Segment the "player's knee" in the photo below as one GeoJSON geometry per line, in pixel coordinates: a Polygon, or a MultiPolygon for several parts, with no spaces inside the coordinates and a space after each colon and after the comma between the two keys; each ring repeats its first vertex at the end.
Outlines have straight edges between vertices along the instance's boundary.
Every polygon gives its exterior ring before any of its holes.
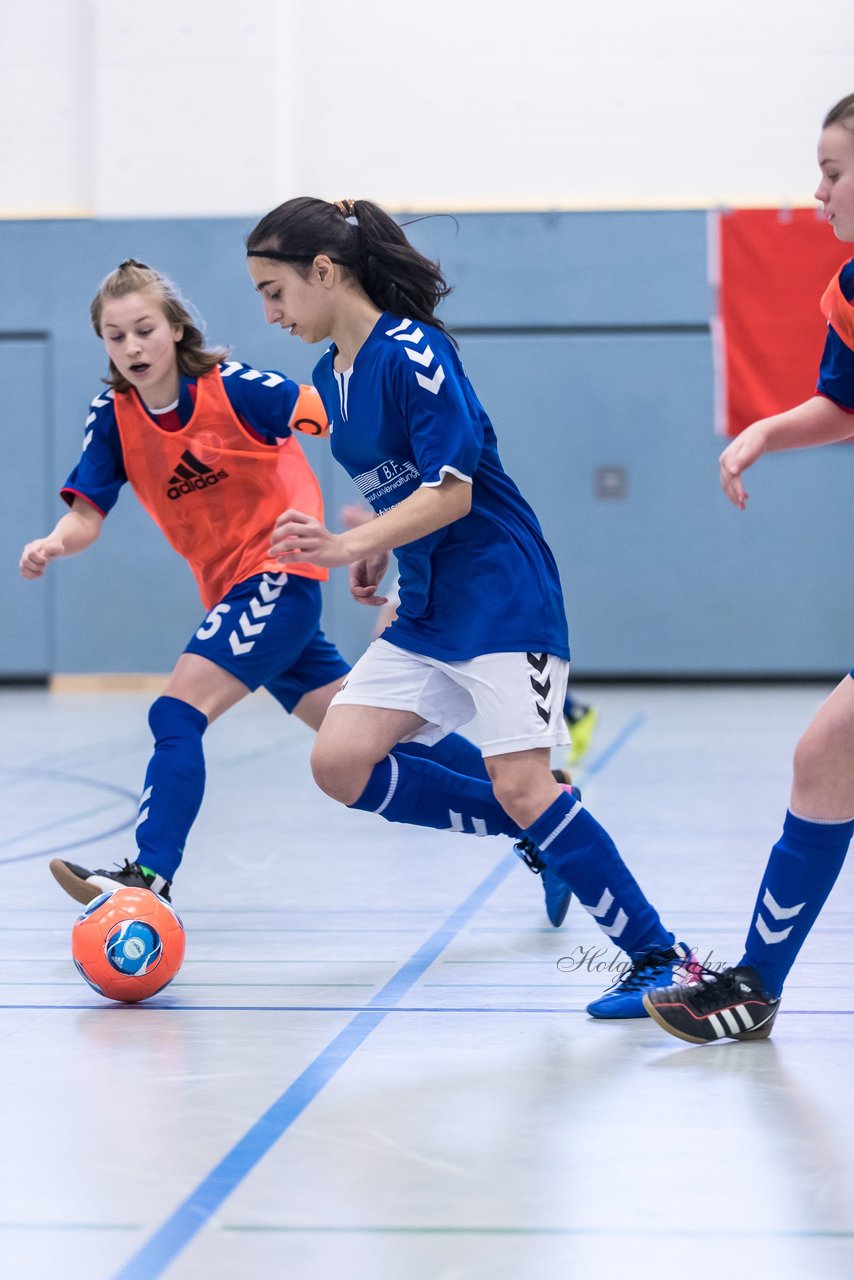
{"type": "Polygon", "coordinates": [[[149,709],[148,722],[156,743],[182,738],[189,739],[200,739],[207,727],[207,717],[193,706],[179,699],[169,696],[160,696],[154,701],[149,709]]]}
{"type": "Polygon", "coordinates": [[[529,817],[530,801],[529,791],[523,780],[512,775],[504,776],[500,775],[492,780],[493,791],[497,800],[501,807],[511,818],[522,826],[527,826],[529,817]]]}
{"type": "Polygon", "coordinates": [[[320,737],[315,743],[311,758],[312,774],[317,785],[327,795],[345,805],[350,805],[357,799],[364,787],[354,780],[348,759],[342,754],[341,748],[325,743],[320,737]]]}

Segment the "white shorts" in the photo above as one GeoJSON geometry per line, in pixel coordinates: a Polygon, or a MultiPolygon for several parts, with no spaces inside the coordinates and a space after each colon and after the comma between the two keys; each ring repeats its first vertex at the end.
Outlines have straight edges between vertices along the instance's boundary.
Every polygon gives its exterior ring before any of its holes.
{"type": "Polygon", "coordinates": [[[458,662],[446,662],[401,648],[380,638],[374,641],[352,669],[331,705],[349,704],[412,711],[428,722],[406,740],[431,745],[477,716],[481,751],[485,757],[532,749],[569,745],[570,740],[563,714],[569,665],[566,660],[545,654],[493,653],[458,662]]]}

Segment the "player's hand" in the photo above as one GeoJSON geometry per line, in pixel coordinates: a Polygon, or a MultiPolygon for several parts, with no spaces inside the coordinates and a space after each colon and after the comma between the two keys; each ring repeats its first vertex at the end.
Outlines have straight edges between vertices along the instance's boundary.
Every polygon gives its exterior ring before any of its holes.
{"type": "Polygon", "coordinates": [[[733,504],[744,510],[749,495],[744,490],[741,478],[743,472],[755,462],[764,452],[766,440],[763,423],[756,423],[746,429],[728,445],[719,458],[720,480],[723,491],[733,504]]]}
{"type": "Polygon", "coordinates": [[[336,567],[348,563],[348,558],[342,542],[342,535],[331,533],[318,519],[296,510],[288,509],[277,518],[271,535],[270,554],[286,564],[289,560],[302,559],[323,567],[336,567]]]}
{"type": "Polygon", "coordinates": [[[389,552],[382,552],[371,558],[357,561],[351,564],[349,572],[350,593],[356,601],[365,605],[382,606],[388,603],[388,598],[376,594],[380,583],[387,569],[389,558],[389,552]]]}
{"type": "Polygon", "coordinates": [[[27,579],[38,579],[43,575],[50,561],[63,555],[64,547],[62,540],[54,535],[50,535],[30,542],[26,545],[22,553],[19,564],[20,574],[27,579]]]}
{"type": "Polygon", "coordinates": [[[357,503],[350,503],[343,506],[341,510],[341,520],[347,529],[353,529],[370,522],[376,518],[376,514],[369,508],[357,503]]]}

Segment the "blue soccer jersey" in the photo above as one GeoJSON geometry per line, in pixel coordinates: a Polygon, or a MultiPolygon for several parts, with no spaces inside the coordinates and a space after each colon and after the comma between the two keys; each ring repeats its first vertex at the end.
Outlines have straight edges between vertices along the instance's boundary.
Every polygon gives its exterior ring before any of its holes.
{"type": "MultiPolygon", "coordinates": [[[[112,391],[105,390],[92,401],[85,425],[82,456],[62,488],[61,495],[70,505],[76,495],[83,497],[105,516],[115,504],[122,486],[127,481],[112,391]]],[[[289,424],[299,396],[299,384],[277,372],[256,370],[240,362],[229,360],[219,366],[225,391],[232,408],[246,429],[264,443],[275,444],[291,435],[289,424]]],[[[195,405],[196,378],[181,377],[178,402],[169,408],[158,412],[146,409],[153,423],[166,430],[179,430],[189,422],[195,405]]]]}
{"type": "MultiPolygon", "coordinates": [[[[829,324],[821,363],[817,391],[832,400],[845,410],[854,412],[854,352],[829,324]]],[[[854,301],[854,258],[842,268],[839,279],[840,287],[845,298],[850,302],[854,301]]]]}
{"type": "Polygon", "coordinates": [[[331,425],[332,451],[373,509],[381,515],[423,486],[438,486],[448,473],[472,483],[472,510],[463,519],[395,550],[400,574],[400,603],[396,620],[382,637],[404,648],[446,661],[462,661],[485,653],[531,651],[569,658],[567,627],[557,566],[535,515],[501,465],[493,427],[478,400],[449,338],[436,328],[383,313],[347,372],[334,371],[334,346],[323,355],[313,374],[331,425]]]}

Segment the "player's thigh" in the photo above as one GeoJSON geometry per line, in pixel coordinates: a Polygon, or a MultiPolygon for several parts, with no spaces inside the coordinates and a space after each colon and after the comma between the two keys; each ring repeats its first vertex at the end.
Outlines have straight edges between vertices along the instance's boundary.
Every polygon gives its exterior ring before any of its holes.
{"type": "Polygon", "coordinates": [[[379,707],[351,704],[339,705],[332,703],[320,727],[311,756],[312,771],[316,782],[327,794],[345,804],[353,804],[364,791],[375,765],[386,757],[397,743],[415,733],[425,721],[411,712],[379,707]]]}
{"type": "Polygon", "coordinates": [[[303,694],[292,710],[292,714],[316,732],[320,729],[333,698],[340,688],[341,684],[341,678],[337,678],[327,684],[303,694]]]}
{"type": "Polygon", "coordinates": [[[791,799],[791,809],[802,817],[844,820],[854,815],[854,678],[847,675],[824,702],[796,746],[794,758],[794,775],[791,799]]]}
{"type": "MultiPolygon", "coordinates": [[[[321,604],[319,584],[311,580],[283,575],[260,574],[236,585],[209,613],[190,639],[179,663],[181,688],[193,680],[207,688],[204,675],[186,676],[185,671],[198,674],[212,666],[220,670],[223,678],[217,681],[212,710],[214,715],[220,714],[245,694],[267,684],[296,661],[318,630],[321,604]]],[[[292,701],[298,701],[299,691],[292,701]]]]}
{"type": "Polygon", "coordinates": [[[835,688],[822,704],[800,741],[810,744],[814,751],[829,754],[839,753],[848,757],[852,768],[854,768],[854,676],[848,674],[835,688]]]}
{"type": "Polygon", "coordinates": [[[457,678],[451,664],[401,648],[380,638],[374,641],[354,666],[334,698],[330,712],[340,706],[349,705],[407,713],[409,718],[393,722],[403,727],[398,741],[414,741],[430,746],[472,719],[475,709],[471,693],[457,678]]]}
{"type": "Polygon", "coordinates": [[[479,742],[485,758],[568,745],[569,737],[563,713],[568,667],[567,661],[550,655],[519,652],[504,652],[482,655],[468,661],[451,664],[455,678],[469,691],[477,714],[479,742]]]}

